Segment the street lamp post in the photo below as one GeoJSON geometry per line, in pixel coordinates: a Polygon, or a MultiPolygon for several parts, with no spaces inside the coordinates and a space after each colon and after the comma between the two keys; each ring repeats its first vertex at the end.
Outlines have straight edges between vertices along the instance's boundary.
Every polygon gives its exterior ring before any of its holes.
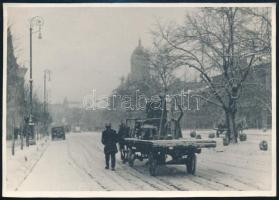
{"type": "Polygon", "coordinates": [[[43,26],[44,22],[43,18],[39,17],[40,16],[36,16],[32,18],[30,22],[30,60],[30,81],[29,79],[30,85],[30,110],[29,121],[30,131],[27,135],[27,146],[29,146],[29,133],[31,133],[31,136],[33,140],[34,138],[34,123],[32,118],[33,110],[32,94],[33,90],[33,86],[32,69],[32,37],[33,33],[38,33],[38,39],[40,39],[42,38],[41,31],[41,27],[43,26]]]}

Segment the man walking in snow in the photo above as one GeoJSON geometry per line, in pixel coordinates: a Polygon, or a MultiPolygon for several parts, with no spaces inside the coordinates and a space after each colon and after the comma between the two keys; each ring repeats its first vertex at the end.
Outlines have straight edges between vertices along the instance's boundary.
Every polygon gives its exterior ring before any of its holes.
{"type": "Polygon", "coordinates": [[[102,144],[104,145],[104,149],[106,165],[105,169],[109,169],[109,164],[111,159],[111,167],[114,172],[115,168],[115,154],[118,152],[116,144],[118,141],[118,136],[115,130],[112,129],[110,123],[106,123],[105,128],[106,128],[102,133],[102,144]]]}

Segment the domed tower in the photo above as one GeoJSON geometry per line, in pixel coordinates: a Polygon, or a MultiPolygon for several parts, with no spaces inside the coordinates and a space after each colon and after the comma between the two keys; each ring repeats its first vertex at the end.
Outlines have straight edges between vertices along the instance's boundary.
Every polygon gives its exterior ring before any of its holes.
{"type": "Polygon", "coordinates": [[[146,79],[149,75],[149,65],[148,58],[149,60],[149,55],[145,49],[143,47],[141,43],[141,41],[139,38],[138,45],[131,55],[131,79],[134,80],[142,80],[146,79]]]}

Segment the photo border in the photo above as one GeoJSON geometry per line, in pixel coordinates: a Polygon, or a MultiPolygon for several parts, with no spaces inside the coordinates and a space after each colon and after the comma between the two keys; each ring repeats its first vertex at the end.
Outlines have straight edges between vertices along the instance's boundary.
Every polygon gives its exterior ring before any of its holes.
{"type": "Polygon", "coordinates": [[[6,168],[6,134],[2,134],[2,191],[3,196],[10,197],[251,197],[256,196],[260,197],[267,196],[276,196],[276,181],[277,175],[276,168],[277,170],[276,161],[276,132],[277,128],[276,119],[276,112],[277,108],[276,103],[277,100],[276,95],[276,22],[276,3],[197,3],[136,3],[131,3],[58,3],[3,3],[3,19],[4,24],[3,29],[3,83],[3,88],[2,126],[2,133],[6,133],[6,101],[7,87],[6,83],[7,79],[7,21],[8,17],[7,8],[16,7],[46,7],[50,8],[55,7],[113,7],[170,7],[207,7],[205,6],[214,7],[232,7],[236,6],[247,7],[264,7],[264,6],[272,8],[272,140],[272,190],[270,191],[111,191],[107,192],[101,191],[89,191],[85,192],[81,191],[61,191],[57,192],[51,191],[30,191],[26,192],[12,191],[7,191],[5,182],[6,168]]]}

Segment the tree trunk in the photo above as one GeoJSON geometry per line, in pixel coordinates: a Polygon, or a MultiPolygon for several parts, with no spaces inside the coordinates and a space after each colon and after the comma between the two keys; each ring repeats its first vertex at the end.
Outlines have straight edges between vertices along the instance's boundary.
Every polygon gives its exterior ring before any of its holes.
{"type": "Polygon", "coordinates": [[[236,143],[238,142],[237,137],[238,139],[238,131],[236,127],[235,118],[235,114],[237,113],[231,110],[227,110],[229,111],[226,111],[226,120],[227,126],[226,126],[228,130],[227,133],[226,137],[228,138],[230,143],[236,143]]]}

